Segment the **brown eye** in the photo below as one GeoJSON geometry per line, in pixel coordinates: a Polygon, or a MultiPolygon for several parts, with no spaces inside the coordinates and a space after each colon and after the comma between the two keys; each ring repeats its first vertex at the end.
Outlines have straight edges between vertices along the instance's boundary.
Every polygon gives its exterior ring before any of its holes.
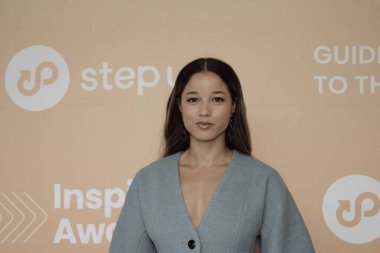
{"type": "Polygon", "coordinates": [[[225,101],[224,100],[222,97],[217,97],[213,98],[213,101],[217,103],[221,103],[225,101]]]}
{"type": "Polygon", "coordinates": [[[197,102],[197,98],[193,98],[195,97],[187,99],[187,102],[192,103],[196,103],[197,102]]]}

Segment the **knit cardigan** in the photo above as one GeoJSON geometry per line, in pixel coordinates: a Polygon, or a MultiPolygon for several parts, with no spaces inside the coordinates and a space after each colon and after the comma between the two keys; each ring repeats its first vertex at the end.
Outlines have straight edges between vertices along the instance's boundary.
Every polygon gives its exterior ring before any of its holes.
{"type": "Polygon", "coordinates": [[[154,162],[140,170],[135,176],[126,196],[125,203],[118,220],[110,246],[109,253],[253,253],[258,240],[262,253],[314,253],[313,245],[305,224],[292,196],[277,171],[255,158],[233,150],[232,158],[208,205],[198,227],[194,227],[188,214],[181,190],[178,167],[179,163],[179,152],[154,162]]]}

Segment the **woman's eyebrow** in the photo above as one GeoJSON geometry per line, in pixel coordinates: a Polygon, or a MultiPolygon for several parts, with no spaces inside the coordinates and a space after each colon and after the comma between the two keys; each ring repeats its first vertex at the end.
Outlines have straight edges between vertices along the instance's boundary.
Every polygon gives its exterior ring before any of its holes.
{"type": "Polygon", "coordinates": [[[195,95],[200,93],[196,91],[188,91],[190,92],[186,92],[185,95],[194,95],[195,93],[195,95]]]}
{"type": "MultiPolygon", "coordinates": [[[[188,91],[190,92],[186,92],[185,95],[196,95],[200,93],[196,91],[188,91]]],[[[225,92],[223,91],[213,91],[210,93],[215,94],[225,94],[225,92]]]]}

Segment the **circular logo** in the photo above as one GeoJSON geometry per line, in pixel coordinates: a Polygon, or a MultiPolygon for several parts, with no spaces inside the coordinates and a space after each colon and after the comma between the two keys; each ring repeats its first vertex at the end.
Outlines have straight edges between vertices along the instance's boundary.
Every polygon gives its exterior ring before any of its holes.
{"type": "Polygon", "coordinates": [[[363,175],[351,175],[342,178],[336,181],[329,187],[324,196],[322,209],[324,218],[327,225],[332,232],[341,239],[347,242],[358,244],[368,243],[375,240],[380,237],[380,182],[373,178],[363,175]]]}
{"type": "Polygon", "coordinates": [[[25,48],[20,51],[12,58],[7,67],[5,75],[5,79],[6,91],[13,102],[20,107],[29,111],[41,111],[52,107],[62,100],[67,91],[69,83],[69,69],[63,57],[55,49],[41,45],[36,45],[25,48]]]}

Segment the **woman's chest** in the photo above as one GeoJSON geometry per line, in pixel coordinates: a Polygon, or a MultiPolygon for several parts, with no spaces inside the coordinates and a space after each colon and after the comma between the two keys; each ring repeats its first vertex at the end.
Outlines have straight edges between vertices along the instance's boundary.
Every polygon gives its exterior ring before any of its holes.
{"type": "MultiPolygon", "coordinates": [[[[205,182],[199,182],[194,183],[192,178],[182,181],[176,171],[161,172],[150,181],[145,183],[142,192],[142,205],[145,225],[149,236],[157,245],[165,245],[172,241],[167,238],[184,238],[175,242],[182,244],[193,238],[199,237],[202,242],[203,249],[209,245],[220,245],[226,248],[241,245],[248,248],[254,242],[261,225],[264,204],[261,189],[265,188],[265,182],[252,184],[252,174],[236,170],[227,170],[218,177],[210,178],[204,177],[205,182]],[[199,211],[188,212],[185,201],[194,201],[202,206],[199,211]],[[194,226],[193,220],[198,214],[198,225],[194,226]],[[203,194],[208,196],[206,198],[198,197],[203,194]],[[181,183],[184,189],[182,195],[181,183]],[[196,194],[190,195],[193,190],[196,194]],[[206,186],[205,181],[211,185],[206,186]]],[[[235,252],[232,248],[230,252],[235,252]]]]}
{"type": "Polygon", "coordinates": [[[203,216],[207,209],[207,208],[213,197],[213,193],[215,192],[225,173],[227,166],[223,166],[210,168],[188,168],[185,166],[179,166],[179,174],[181,190],[182,195],[187,212],[191,220],[194,227],[197,228],[200,224],[203,216]]]}

